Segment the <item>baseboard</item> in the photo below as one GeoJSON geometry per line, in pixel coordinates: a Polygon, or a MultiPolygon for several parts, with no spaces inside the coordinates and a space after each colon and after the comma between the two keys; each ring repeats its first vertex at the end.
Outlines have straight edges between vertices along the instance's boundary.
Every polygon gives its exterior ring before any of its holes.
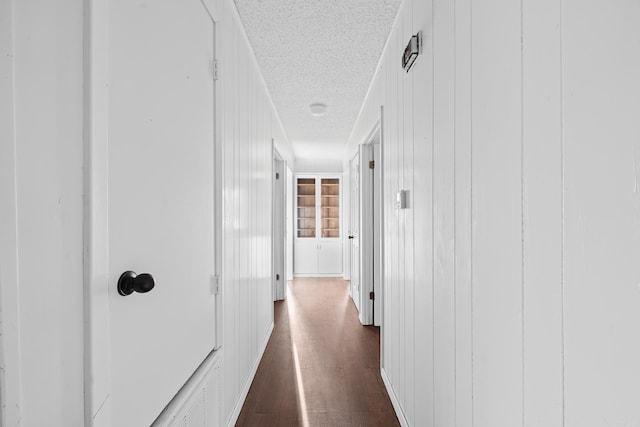
{"type": "Polygon", "coordinates": [[[227,424],[228,427],[231,427],[235,426],[245,401],[263,355],[274,328],[274,324],[272,321],[268,332],[261,346],[258,356],[254,362],[249,376],[244,386],[236,404],[227,424]]]}
{"type": "Polygon", "coordinates": [[[405,416],[396,394],[387,375],[385,370],[381,366],[381,376],[383,380],[386,389],[391,401],[397,417],[402,427],[409,427],[409,424],[405,416]]]}

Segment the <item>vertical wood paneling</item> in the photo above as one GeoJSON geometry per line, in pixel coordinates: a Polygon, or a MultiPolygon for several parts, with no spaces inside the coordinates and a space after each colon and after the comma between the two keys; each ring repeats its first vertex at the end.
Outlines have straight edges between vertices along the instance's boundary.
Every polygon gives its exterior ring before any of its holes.
{"type": "Polygon", "coordinates": [[[233,118],[233,133],[230,147],[233,151],[232,167],[229,176],[225,175],[224,180],[230,181],[229,190],[233,196],[232,204],[228,208],[229,224],[230,228],[227,232],[231,235],[233,259],[231,270],[225,273],[224,283],[229,289],[230,301],[224,303],[230,308],[230,315],[225,320],[231,332],[225,336],[233,335],[235,346],[225,352],[225,359],[228,359],[232,366],[232,376],[227,385],[231,400],[231,405],[229,413],[234,409],[235,397],[239,395],[242,385],[240,380],[241,376],[240,356],[230,357],[228,353],[237,353],[241,352],[240,317],[239,305],[240,301],[240,283],[238,276],[240,256],[239,214],[239,178],[240,174],[239,159],[239,148],[240,144],[239,131],[240,127],[239,120],[240,109],[239,94],[239,70],[240,62],[239,58],[240,34],[230,15],[229,5],[225,5],[225,18],[231,28],[234,46],[229,59],[233,68],[229,70],[230,76],[226,77],[230,79],[232,101],[231,105],[233,118]]]}
{"type": "Polygon", "coordinates": [[[563,397],[562,318],[562,242],[561,85],[560,2],[554,1],[523,1],[523,12],[523,210],[524,244],[523,248],[524,314],[524,424],[558,427],[563,425],[562,402],[563,397]]]}
{"type": "Polygon", "coordinates": [[[247,122],[253,124],[246,128],[246,134],[244,146],[245,150],[242,157],[244,163],[243,172],[244,186],[246,194],[258,196],[251,201],[243,197],[243,209],[245,220],[245,249],[242,260],[244,273],[246,298],[243,309],[248,323],[256,326],[250,328],[246,338],[246,371],[250,371],[252,363],[251,356],[256,352],[254,348],[256,340],[258,326],[256,320],[257,298],[251,298],[255,293],[255,277],[256,267],[254,257],[254,250],[257,234],[254,225],[256,217],[249,210],[251,205],[259,210],[261,202],[259,195],[253,192],[256,176],[253,159],[255,155],[256,129],[259,125],[256,101],[257,96],[254,85],[254,75],[249,70],[251,62],[251,56],[248,51],[245,58],[247,70],[246,83],[246,102],[244,110],[247,114],[247,122]]]}
{"type": "Polygon", "coordinates": [[[522,293],[521,146],[520,4],[504,0],[487,0],[473,5],[472,28],[473,44],[472,59],[473,63],[472,80],[473,147],[472,168],[473,190],[473,264],[474,383],[474,425],[481,427],[511,427],[522,424],[522,293]]]}
{"type": "MultiPolygon", "coordinates": [[[[388,139],[389,157],[386,166],[388,185],[387,193],[391,199],[391,214],[388,218],[393,220],[387,223],[390,248],[389,267],[388,271],[389,275],[386,282],[391,292],[389,323],[391,341],[389,344],[392,349],[390,364],[390,378],[395,387],[396,393],[400,396],[403,392],[400,380],[400,372],[401,342],[400,336],[401,332],[399,318],[401,313],[395,310],[403,305],[399,302],[398,265],[399,226],[398,211],[393,204],[396,195],[399,189],[398,176],[398,153],[400,144],[398,128],[398,73],[397,66],[393,66],[393,60],[391,68],[389,102],[388,119],[390,138],[388,139]]],[[[398,42],[398,29],[391,33],[391,43],[397,46],[398,42]]]]}
{"type": "MultiPolygon", "coordinates": [[[[411,421],[413,408],[411,402],[413,393],[407,371],[411,372],[412,367],[407,367],[408,357],[407,344],[411,341],[407,328],[411,321],[408,311],[411,311],[406,296],[406,290],[407,284],[405,280],[406,269],[405,260],[405,245],[408,239],[406,232],[406,210],[397,210],[398,225],[397,256],[397,263],[398,267],[396,277],[399,305],[405,309],[398,318],[399,348],[404,350],[399,354],[399,373],[398,379],[399,397],[404,403],[405,416],[411,421]]],[[[405,118],[411,112],[405,103],[405,87],[408,83],[406,74],[398,70],[397,91],[397,135],[398,140],[395,163],[397,167],[394,171],[397,181],[397,191],[406,190],[404,179],[404,150],[406,145],[405,132],[409,130],[405,128],[405,118]]],[[[402,49],[403,41],[410,30],[411,24],[407,22],[407,11],[411,8],[412,0],[404,2],[399,11],[397,41],[398,50],[402,49]]],[[[398,66],[394,67],[399,70],[398,66]]]]}
{"type": "MultiPolygon", "coordinates": [[[[1,338],[0,349],[2,353],[0,357],[1,372],[0,377],[0,393],[3,405],[0,421],[0,425],[18,425],[20,417],[21,397],[21,375],[19,341],[20,339],[19,306],[17,228],[16,143],[14,86],[14,63],[15,53],[13,32],[14,8],[13,2],[0,2],[0,114],[3,124],[0,128],[0,170],[0,235],[4,237],[0,241],[0,334],[1,338]]],[[[97,382],[99,387],[104,383],[100,377],[97,382]]]]}
{"type": "MultiPolygon", "coordinates": [[[[408,209],[402,210],[403,224],[403,246],[401,250],[405,261],[400,265],[403,273],[405,317],[405,323],[403,328],[405,335],[404,350],[404,380],[406,385],[405,412],[407,418],[411,423],[415,423],[415,407],[418,400],[415,391],[415,316],[416,312],[415,299],[414,254],[414,210],[411,205],[414,196],[413,175],[414,166],[413,97],[414,74],[402,72],[403,111],[401,117],[401,126],[403,130],[403,146],[400,169],[400,175],[402,179],[402,189],[408,193],[408,209]]],[[[406,2],[402,15],[403,25],[401,45],[412,36],[413,28],[412,20],[414,0],[406,2]]]]}
{"type": "Polygon", "coordinates": [[[273,320],[273,308],[271,290],[271,206],[272,138],[278,139],[284,155],[287,156],[288,141],[273,106],[232,1],[219,0],[222,55],[220,59],[220,87],[223,98],[222,118],[223,128],[222,144],[223,158],[223,270],[222,274],[224,310],[223,322],[224,332],[223,348],[224,392],[223,417],[225,423],[235,421],[267,339],[273,320]]]}
{"type": "MultiPolygon", "coordinates": [[[[229,112],[233,110],[233,84],[234,68],[233,53],[235,48],[233,27],[228,22],[224,21],[219,24],[224,42],[221,43],[223,53],[220,59],[221,63],[226,64],[225,74],[226,83],[220,86],[220,91],[223,98],[223,111],[229,112]]],[[[232,220],[229,207],[233,205],[233,187],[226,179],[223,183],[222,195],[223,199],[223,252],[234,253],[232,234],[232,220]]],[[[223,318],[224,324],[222,341],[224,346],[234,348],[237,336],[228,324],[234,313],[232,305],[234,288],[226,285],[223,289],[223,318]]],[[[225,362],[224,370],[226,389],[223,405],[224,419],[233,411],[235,392],[235,360],[230,359],[225,362]]],[[[222,144],[223,161],[222,166],[222,176],[233,176],[234,148],[229,144],[222,144]]],[[[222,114],[223,130],[223,139],[233,141],[234,127],[234,114],[222,114]]],[[[233,271],[234,257],[222,257],[223,266],[222,271],[227,272],[233,271]]],[[[225,284],[230,283],[229,278],[225,278],[225,284]]]]}
{"type": "MultiPolygon", "coordinates": [[[[433,22],[433,1],[415,1],[413,5],[413,18],[412,33],[423,31],[423,51],[422,56],[411,71],[414,75],[413,90],[413,112],[414,156],[413,165],[414,195],[412,199],[414,214],[415,298],[415,354],[416,368],[414,373],[416,401],[414,425],[434,426],[435,406],[434,384],[433,319],[434,311],[433,288],[433,132],[433,53],[434,45],[433,22]]],[[[402,50],[394,53],[394,59],[400,58],[402,50]]],[[[400,68],[395,61],[394,66],[400,68]]]]}
{"type": "MultiPolygon", "coordinates": [[[[236,347],[225,353],[237,353],[236,357],[225,356],[234,361],[234,376],[230,385],[233,389],[233,396],[237,396],[240,392],[242,385],[240,379],[242,375],[243,347],[243,340],[246,334],[240,334],[241,328],[240,322],[241,314],[240,308],[241,298],[241,281],[239,276],[242,238],[240,233],[241,227],[240,214],[240,201],[241,187],[240,178],[241,174],[240,159],[241,131],[240,117],[243,105],[241,101],[240,90],[242,84],[239,71],[242,66],[241,55],[239,51],[241,45],[239,28],[233,26],[235,48],[232,58],[234,62],[234,67],[232,71],[235,77],[232,82],[233,86],[234,130],[233,150],[234,149],[233,175],[228,177],[233,182],[230,190],[234,193],[233,207],[229,214],[233,221],[231,230],[234,247],[233,268],[229,273],[229,277],[225,279],[233,290],[233,299],[230,304],[233,313],[230,317],[233,333],[237,338],[236,347]]],[[[234,22],[228,17],[231,26],[234,22]]]]}
{"type": "MultiPolygon", "coordinates": [[[[13,52],[0,52],[10,56],[13,66],[13,123],[15,134],[15,164],[16,222],[12,228],[16,233],[17,273],[18,300],[3,300],[1,304],[18,303],[19,342],[3,341],[3,345],[19,344],[21,393],[18,424],[30,426],[35,425],[63,426],[83,424],[83,226],[83,2],[76,0],[57,4],[32,0],[12,3],[13,52]]],[[[10,117],[1,116],[0,124],[2,128],[10,117]]],[[[12,285],[2,282],[3,291],[12,285]]],[[[2,139],[2,145],[12,143],[2,139]]]]}
{"type": "Polygon", "coordinates": [[[640,5],[637,1],[615,1],[603,6],[597,2],[565,0],[562,12],[564,163],[564,290],[566,426],[634,426],[640,424],[640,391],[636,383],[640,375],[638,333],[640,322],[640,198],[640,130],[637,123],[640,112],[640,5]]]}
{"type": "Polygon", "coordinates": [[[455,74],[454,49],[454,3],[446,0],[434,0],[434,16],[438,17],[434,22],[434,91],[433,100],[434,108],[433,169],[434,173],[433,214],[434,232],[433,236],[434,254],[434,388],[439,392],[435,395],[434,414],[434,426],[455,426],[455,282],[454,230],[455,214],[455,195],[454,174],[455,170],[454,85],[455,74]]]}
{"type": "Polygon", "coordinates": [[[456,379],[455,392],[456,426],[471,426],[473,422],[473,404],[472,333],[473,329],[472,320],[472,216],[472,166],[472,157],[471,72],[472,68],[471,57],[471,4],[472,0],[455,0],[455,79],[454,83],[455,101],[455,244],[455,373],[456,379]]]}
{"type": "MultiPolygon", "coordinates": [[[[253,331],[250,322],[253,300],[248,298],[248,271],[247,267],[249,235],[248,224],[248,201],[246,197],[248,193],[249,169],[247,165],[248,156],[248,132],[253,124],[248,99],[248,82],[249,64],[247,51],[239,47],[238,80],[238,94],[237,103],[239,107],[238,120],[239,133],[237,143],[238,147],[237,168],[235,172],[237,176],[238,209],[236,213],[238,221],[238,254],[237,271],[234,272],[238,282],[239,296],[236,305],[238,313],[240,343],[237,356],[240,360],[239,375],[249,371],[251,354],[250,349],[250,342],[253,331]]],[[[242,35],[239,35],[239,46],[242,46],[242,35]]]]}
{"type": "MultiPolygon", "coordinates": [[[[381,344],[386,355],[382,363],[387,371],[390,379],[392,364],[392,358],[393,356],[391,348],[392,336],[394,332],[391,327],[392,323],[392,288],[390,284],[390,279],[393,267],[391,251],[383,249],[382,253],[385,269],[383,273],[384,289],[384,300],[389,303],[383,307],[386,325],[381,328],[381,336],[387,334],[389,340],[385,349],[381,344]]],[[[384,86],[385,88],[385,104],[383,129],[383,173],[389,171],[391,159],[392,144],[395,144],[395,139],[392,135],[391,126],[391,111],[389,92],[392,72],[389,67],[390,59],[388,54],[386,60],[386,68],[387,72],[384,86]]],[[[393,222],[394,215],[394,211],[392,210],[393,188],[391,184],[391,174],[387,172],[383,185],[383,190],[385,202],[383,205],[385,221],[384,237],[385,239],[385,248],[392,248],[392,236],[388,232],[389,228],[393,222]]]]}
{"type": "Polygon", "coordinates": [[[392,202],[393,196],[393,188],[388,184],[390,180],[387,163],[390,162],[390,147],[391,143],[390,122],[389,118],[391,114],[390,105],[388,101],[389,97],[391,76],[392,72],[390,69],[391,58],[387,50],[383,65],[384,71],[384,79],[381,84],[383,88],[383,97],[381,102],[384,106],[382,122],[382,127],[383,139],[381,149],[382,153],[383,191],[383,201],[382,205],[384,221],[383,233],[384,245],[381,254],[384,266],[383,273],[383,293],[385,302],[383,305],[383,323],[381,327],[381,348],[383,353],[383,357],[381,361],[382,368],[390,374],[392,363],[392,352],[391,341],[393,332],[390,327],[393,312],[389,278],[392,267],[390,257],[390,251],[386,249],[391,247],[391,237],[387,231],[390,224],[393,220],[392,202]],[[387,345],[382,345],[383,341],[387,345]]]}

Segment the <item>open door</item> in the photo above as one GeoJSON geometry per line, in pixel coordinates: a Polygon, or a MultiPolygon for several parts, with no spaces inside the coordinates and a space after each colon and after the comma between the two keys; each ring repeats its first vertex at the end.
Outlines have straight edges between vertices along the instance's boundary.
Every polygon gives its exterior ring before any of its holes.
{"type": "Polygon", "coordinates": [[[90,111],[92,129],[88,185],[93,216],[88,220],[89,240],[87,267],[91,272],[90,281],[103,276],[109,287],[102,292],[91,286],[89,296],[89,382],[87,423],[118,426],[149,426],[216,346],[216,276],[215,142],[214,75],[214,23],[200,1],[190,0],[185,2],[148,2],[142,5],[132,2],[109,2],[92,27],[90,111]],[[106,264],[106,272],[99,271],[98,265],[106,264]],[[129,281],[119,281],[129,271],[129,281]],[[108,80],[108,86],[100,83],[97,78],[108,80]],[[99,109],[100,98],[107,111],[99,109]],[[95,124],[104,123],[104,130],[95,124]]]}
{"type": "Polygon", "coordinates": [[[351,172],[358,177],[358,182],[354,184],[354,188],[358,188],[358,194],[352,194],[353,197],[359,196],[359,202],[354,213],[359,215],[352,224],[357,224],[359,235],[358,247],[360,259],[354,263],[359,267],[358,275],[360,286],[359,318],[362,324],[380,326],[382,317],[382,265],[381,260],[382,216],[381,197],[382,191],[381,166],[381,138],[380,125],[376,125],[365,144],[361,145],[357,154],[359,167],[357,172],[351,172]]]}
{"type": "Polygon", "coordinates": [[[360,146],[360,161],[361,166],[360,177],[360,255],[362,300],[360,314],[361,323],[366,324],[380,326],[381,312],[381,301],[382,297],[381,284],[382,277],[381,270],[381,220],[382,216],[381,203],[381,168],[379,132],[375,132],[367,144],[360,146]]]}
{"type": "Polygon", "coordinates": [[[350,163],[350,197],[350,232],[348,237],[351,243],[351,270],[350,291],[352,299],[358,310],[360,311],[361,302],[360,285],[360,263],[361,259],[360,248],[360,152],[358,151],[350,163]]]}
{"type": "Polygon", "coordinates": [[[378,130],[378,139],[372,143],[372,149],[373,159],[375,165],[373,171],[373,187],[372,191],[373,203],[373,246],[372,250],[373,256],[373,289],[375,297],[374,300],[373,323],[376,326],[381,326],[382,322],[382,300],[383,296],[382,289],[382,238],[383,234],[382,229],[383,222],[382,193],[382,168],[381,147],[380,134],[378,130]]]}

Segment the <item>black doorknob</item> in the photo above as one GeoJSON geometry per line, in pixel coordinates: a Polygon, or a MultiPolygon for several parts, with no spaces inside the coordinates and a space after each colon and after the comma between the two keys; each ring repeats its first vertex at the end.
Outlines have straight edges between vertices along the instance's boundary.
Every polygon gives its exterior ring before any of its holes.
{"type": "Polygon", "coordinates": [[[144,293],[148,292],[154,288],[155,284],[153,277],[147,273],[143,273],[138,275],[132,271],[125,271],[120,277],[117,286],[119,295],[126,296],[132,294],[133,292],[144,293]]]}
{"type": "Polygon", "coordinates": [[[349,234],[348,239],[352,239],[355,237],[351,235],[350,236],[349,234]]]}

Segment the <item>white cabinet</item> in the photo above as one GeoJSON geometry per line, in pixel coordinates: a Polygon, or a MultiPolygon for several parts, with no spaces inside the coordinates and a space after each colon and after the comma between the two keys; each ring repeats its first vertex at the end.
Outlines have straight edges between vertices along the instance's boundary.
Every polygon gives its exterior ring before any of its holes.
{"type": "Polygon", "coordinates": [[[341,185],[339,175],[297,175],[295,179],[295,224],[296,230],[294,246],[294,276],[340,276],[342,272],[341,185]]]}
{"type": "Polygon", "coordinates": [[[294,275],[299,276],[340,276],[342,273],[342,241],[331,241],[324,239],[305,239],[295,241],[294,268],[294,275]]]}
{"type": "Polygon", "coordinates": [[[342,274],[342,249],[343,245],[341,239],[337,241],[320,240],[319,244],[318,253],[318,273],[325,274],[342,274]]]}
{"type": "Polygon", "coordinates": [[[318,258],[319,244],[316,239],[297,239],[294,243],[294,275],[303,274],[318,273],[318,258]]]}

